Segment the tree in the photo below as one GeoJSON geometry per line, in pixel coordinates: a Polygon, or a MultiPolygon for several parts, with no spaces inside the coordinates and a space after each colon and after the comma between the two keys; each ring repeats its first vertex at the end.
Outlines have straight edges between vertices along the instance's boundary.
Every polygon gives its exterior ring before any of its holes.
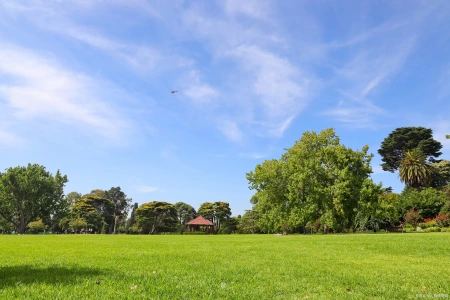
{"type": "Polygon", "coordinates": [[[108,224],[106,220],[110,220],[113,214],[114,208],[114,203],[110,200],[89,194],[84,196],[74,204],[69,219],[76,219],[80,218],[86,220],[88,227],[92,228],[96,232],[106,232],[105,226],[108,224]]]}
{"type": "Polygon", "coordinates": [[[354,229],[358,231],[366,230],[367,229],[376,231],[385,227],[398,221],[398,216],[396,207],[399,195],[391,192],[389,188],[384,189],[381,184],[376,185],[369,179],[367,178],[361,191],[361,198],[358,207],[354,225],[354,229]]]}
{"type": "Polygon", "coordinates": [[[446,135],[446,139],[450,139],[450,135],[446,135]]]}
{"type": "Polygon", "coordinates": [[[138,226],[143,233],[147,233],[154,234],[160,231],[172,231],[176,224],[177,217],[177,213],[174,205],[166,202],[152,201],[154,202],[145,203],[140,206],[136,211],[136,221],[138,226]]]}
{"type": "Polygon", "coordinates": [[[84,228],[86,229],[88,227],[88,223],[85,219],[81,218],[74,218],[76,219],[71,219],[68,224],[69,228],[71,228],[75,229],[80,230],[84,228]]]}
{"type": "Polygon", "coordinates": [[[236,233],[238,230],[239,222],[238,218],[234,217],[230,217],[225,221],[223,222],[220,230],[219,233],[228,234],[236,233]]]}
{"type": "Polygon", "coordinates": [[[114,211],[113,215],[114,215],[113,223],[110,224],[109,232],[115,234],[117,229],[117,224],[121,218],[126,217],[132,200],[131,198],[127,198],[127,195],[122,191],[120,187],[112,187],[111,189],[105,192],[105,198],[110,200],[114,205],[114,211]]]}
{"type": "Polygon", "coordinates": [[[426,161],[426,156],[420,149],[416,148],[414,149],[405,151],[404,155],[400,163],[399,172],[399,176],[400,180],[406,184],[406,186],[411,187],[418,189],[425,187],[429,185],[433,177],[433,168],[426,161]]]}
{"type": "MultiPolygon", "coordinates": [[[[214,217],[213,222],[215,226],[216,230],[216,232],[220,232],[222,224],[228,221],[231,216],[231,210],[228,202],[214,202],[213,205],[214,213],[214,217]]],[[[232,226],[231,224],[230,222],[230,226],[232,226]]]]}
{"type": "Polygon", "coordinates": [[[177,212],[177,216],[178,224],[177,226],[180,233],[184,231],[185,229],[185,224],[189,222],[191,220],[195,218],[196,214],[196,212],[194,208],[190,205],[183,202],[178,202],[175,204],[175,208],[177,212]]]}
{"type": "Polygon", "coordinates": [[[59,170],[54,176],[45,170],[45,167],[35,164],[28,164],[28,167],[16,167],[7,169],[5,173],[0,173],[0,213],[5,219],[13,224],[17,229],[19,233],[24,233],[26,227],[30,222],[39,218],[44,218],[49,216],[54,212],[65,206],[63,187],[68,180],[66,175],[62,176],[59,170]]]}
{"type": "Polygon", "coordinates": [[[436,216],[441,210],[444,205],[448,199],[445,193],[436,189],[430,187],[420,190],[420,191],[413,188],[405,188],[400,195],[398,201],[398,205],[397,209],[400,216],[404,214],[411,209],[413,209],[419,213],[422,218],[432,218],[436,216]]]}
{"type": "Polygon", "coordinates": [[[69,205],[71,207],[79,200],[82,198],[82,194],[77,192],[71,192],[66,195],[66,201],[69,205]]]}
{"type": "Polygon", "coordinates": [[[241,233],[252,233],[252,234],[261,232],[258,226],[258,211],[256,211],[252,209],[253,210],[247,210],[241,218],[238,217],[239,222],[238,227],[238,232],[241,233]]]}
{"type": "Polygon", "coordinates": [[[419,213],[415,210],[412,208],[409,210],[408,210],[404,216],[404,219],[407,224],[409,224],[416,230],[418,224],[421,217],[419,213]]]}
{"type": "Polygon", "coordinates": [[[41,219],[38,220],[33,222],[30,222],[27,226],[32,232],[37,233],[41,231],[45,231],[48,227],[49,226],[45,225],[41,219]]]}
{"type": "Polygon", "coordinates": [[[401,127],[403,128],[398,128],[393,131],[384,139],[378,152],[381,155],[383,163],[381,164],[383,171],[395,172],[400,166],[401,161],[404,157],[405,151],[417,148],[425,155],[429,162],[433,162],[435,158],[439,157],[442,153],[439,151],[443,148],[441,143],[433,139],[432,129],[428,129],[423,127],[401,127]]]}
{"type": "Polygon", "coordinates": [[[209,220],[214,223],[213,221],[214,219],[214,208],[213,203],[209,202],[205,202],[201,204],[197,212],[197,215],[201,215],[202,216],[206,219],[209,220]]]}
{"type": "Polygon", "coordinates": [[[431,181],[431,186],[435,188],[441,189],[450,184],[450,161],[446,160],[440,160],[439,162],[435,162],[430,164],[433,170],[434,170],[433,173],[431,181]]]}
{"type": "Polygon", "coordinates": [[[139,206],[138,203],[135,203],[132,205],[130,217],[127,221],[127,226],[126,224],[127,230],[128,231],[130,231],[130,228],[134,226],[136,223],[136,210],[139,206]]]}
{"type": "Polygon", "coordinates": [[[249,188],[258,191],[252,201],[257,203],[254,207],[260,214],[258,224],[263,231],[268,232],[290,231],[294,232],[301,231],[306,225],[318,222],[325,229],[342,230],[346,227],[352,227],[364,183],[372,171],[370,164],[372,155],[368,154],[368,147],[364,146],[361,151],[356,151],[341,144],[333,129],[329,129],[319,132],[305,132],[299,141],[298,141],[282,155],[281,159],[266,161],[256,167],[254,171],[246,174],[250,185],[249,188]]]}
{"type": "Polygon", "coordinates": [[[202,203],[196,215],[200,215],[209,220],[214,224],[216,232],[220,232],[221,224],[228,219],[231,215],[231,210],[228,202],[216,202],[212,203],[209,202],[202,203]]]}

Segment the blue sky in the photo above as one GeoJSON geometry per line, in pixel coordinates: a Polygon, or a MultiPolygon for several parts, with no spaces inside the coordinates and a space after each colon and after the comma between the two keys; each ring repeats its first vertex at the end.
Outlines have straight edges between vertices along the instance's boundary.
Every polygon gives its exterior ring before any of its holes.
{"type": "Polygon", "coordinates": [[[119,186],[139,204],[151,201],[187,202],[197,209],[202,202],[228,201],[235,216],[252,207],[249,201],[252,193],[244,175],[266,159],[277,158],[307,131],[334,128],[344,144],[356,150],[368,144],[373,154],[373,179],[400,192],[403,187],[396,175],[381,171],[380,158],[376,153],[383,139],[396,127],[421,126],[432,128],[436,139],[444,144],[442,158],[450,159],[450,141],[443,136],[450,131],[450,1],[345,1],[271,1],[258,0],[190,1],[96,0],[63,1],[48,0],[1,0],[0,8],[0,169],[31,163],[43,164],[52,173],[59,169],[70,178],[65,192],[76,191],[82,193],[119,186]]]}

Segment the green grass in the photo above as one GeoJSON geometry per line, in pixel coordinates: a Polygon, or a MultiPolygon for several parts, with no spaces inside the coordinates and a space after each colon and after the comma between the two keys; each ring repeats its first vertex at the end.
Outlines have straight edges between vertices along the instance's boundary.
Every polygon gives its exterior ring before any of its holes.
{"type": "Polygon", "coordinates": [[[111,236],[104,235],[0,236],[0,299],[127,299],[131,298],[152,299],[350,299],[414,299],[443,294],[450,298],[450,233],[410,234],[392,234],[319,235],[293,235],[285,236],[263,235],[183,236],[111,236]]]}

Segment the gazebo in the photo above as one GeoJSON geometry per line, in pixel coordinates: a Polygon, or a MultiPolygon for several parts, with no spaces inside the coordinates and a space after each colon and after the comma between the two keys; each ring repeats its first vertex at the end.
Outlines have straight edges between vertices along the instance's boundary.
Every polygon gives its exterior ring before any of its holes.
{"type": "Polygon", "coordinates": [[[198,217],[192,220],[185,224],[187,225],[186,232],[205,232],[206,234],[213,233],[214,231],[214,225],[211,221],[207,220],[201,216],[198,216],[198,217]]]}

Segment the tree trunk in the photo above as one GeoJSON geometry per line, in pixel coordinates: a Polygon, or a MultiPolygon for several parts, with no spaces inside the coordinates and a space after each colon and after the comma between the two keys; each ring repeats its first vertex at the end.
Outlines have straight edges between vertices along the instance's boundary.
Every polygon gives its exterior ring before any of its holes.
{"type": "Polygon", "coordinates": [[[23,207],[21,207],[20,212],[19,218],[19,222],[20,222],[18,227],[19,231],[20,234],[24,234],[26,224],[25,223],[25,219],[23,209],[23,207]]]}
{"type": "Polygon", "coordinates": [[[119,218],[119,216],[115,216],[114,219],[114,229],[113,234],[116,234],[117,233],[116,228],[117,230],[117,222],[119,218]]]}

